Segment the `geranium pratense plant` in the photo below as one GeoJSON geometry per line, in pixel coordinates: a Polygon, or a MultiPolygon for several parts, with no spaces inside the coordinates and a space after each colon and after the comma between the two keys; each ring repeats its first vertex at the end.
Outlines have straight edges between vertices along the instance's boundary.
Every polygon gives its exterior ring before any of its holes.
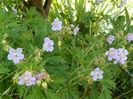
{"type": "MultiPolygon", "coordinates": [[[[40,14],[41,11],[35,8],[29,8],[23,13],[20,6],[24,6],[21,1],[22,0],[17,0],[15,5],[13,0],[2,0],[1,6],[8,10],[3,12],[4,9],[0,10],[0,45],[1,49],[0,54],[0,99],[7,99],[8,97],[11,99],[35,99],[35,95],[37,99],[50,99],[54,97],[56,99],[66,99],[64,98],[73,99],[116,99],[121,98],[126,99],[124,92],[131,92],[132,88],[129,79],[132,79],[132,74],[130,74],[130,70],[132,73],[132,57],[133,51],[132,47],[133,35],[132,22],[133,18],[128,14],[128,10],[126,7],[121,11],[120,7],[116,12],[116,4],[118,7],[121,3],[116,1],[110,0],[109,4],[107,0],[91,0],[85,4],[87,0],[62,0],[62,3],[58,3],[57,0],[53,0],[49,14],[50,15],[46,17],[42,17],[43,12],[40,14]],[[128,74],[128,68],[130,68],[129,75],[128,74]],[[88,10],[85,10],[87,6],[89,7],[88,10]],[[9,1],[13,3],[4,3],[9,1]],[[17,48],[20,46],[22,48],[17,48]]],[[[29,1],[42,1],[40,0],[23,0],[27,2],[29,1]]],[[[43,5],[45,5],[46,0],[44,0],[43,5]]]]}

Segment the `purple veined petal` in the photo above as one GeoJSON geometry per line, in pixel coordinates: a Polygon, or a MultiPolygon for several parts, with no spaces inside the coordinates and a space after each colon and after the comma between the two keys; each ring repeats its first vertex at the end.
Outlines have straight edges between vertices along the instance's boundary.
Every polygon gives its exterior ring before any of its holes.
{"type": "Polygon", "coordinates": [[[47,52],[49,51],[47,45],[45,44],[43,44],[43,50],[47,52]]]}
{"type": "Polygon", "coordinates": [[[103,79],[103,75],[99,75],[98,78],[99,79],[103,79]]]}
{"type": "Polygon", "coordinates": [[[18,57],[21,61],[22,60],[24,59],[24,54],[19,54],[18,57]]]}
{"type": "Polygon", "coordinates": [[[90,73],[91,75],[92,76],[96,75],[94,71],[93,71],[90,73]]]}
{"type": "Polygon", "coordinates": [[[120,60],[120,64],[125,64],[126,62],[124,60],[120,60]]]}
{"type": "Polygon", "coordinates": [[[56,31],[56,27],[52,26],[52,30],[55,31],[56,31]]]}
{"type": "Polygon", "coordinates": [[[31,81],[27,81],[25,84],[27,85],[25,86],[31,86],[32,84],[32,82],[31,81]]]}
{"type": "Polygon", "coordinates": [[[107,57],[109,55],[109,51],[108,50],[105,54],[107,57]]]}
{"type": "Polygon", "coordinates": [[[112,41],[108,41],[109,44],[112,44],[114,42],[112,41]]]}
{"type": "Polygon", "coordinates": [[[100,70],[100,74],[102,75],[104,73],[103,70],[100,70]]]}
{"type": "Polygon", "coordinates": [[[110,56],[108,56],[108,60],[111,61],[112,61],[112,57],[110,56]]]}
{"type": "Polygon", "coordinates": [[[23,49],[21,48],[17,48],[16,51],[16,53],[20,53],[18,54],[22,53],[23,49]]]}
{"type": "Polygon", "coordinates": [[[9,53],[15,53],[16,50],[12,48],[10,48],[9,51],[9,53]]]}
{"type": "Polygon", "coordinates": [[[22,80],[24,79],[24,78],[23,74],[22,76],[21,76],[17,79],[22,80]]]}
{"type": "Polygon", "coordinates": [[[24,76],[30,78],[32,75],[32,73],[28,71],[27,70],[24,74],[24,76]]]}
{"type": "Polygon", "coordinates": [[[118,60],[120,59],[120,56],[118,55],[116,55],[112,58],[118,60]]]}
{"type": "Polygon", "coordinates": [[[55,49],[51,46],[49,46],[45,44],[43,44],[43,50],[45,50],[47,52],[51,52],[55,49]]]}
{"type": "Polygon", "coordinates": [[[43,50],[46,50],[46,46],[47,47],[45,43],[43,45],[43,50]]]}
{"type": "Polygon", "coordinates": [[[46,52],[50,52],[51,48],[47,47],[45,50],[46,52]]]}
{"type": "Polygon", "coordinates": [[[115,51],[117,49],[113,48],[110,48],[109,51],[115,51]]]}
{"type": "Polygon", "coordinates": [[[37,84],[36,83],[36,79],[37,78],[33,77],[31,79],[33,85],[37,84]]]}
{"type": "Polygon", "coordinates": [[[124,49],[123,48],[119,48],[118,51],[121,53],[123,53],[124,49]]]}
{"type": "Polygon", "coordinates": [[[53,45],[54,45],[54,44],[53,40],[50,40],[50,44],[53,45]]]}
{"type": "Polygon", "coordinates": [[[14,58],[13,59],[14,64],[18,64],[20,60],[16,57],[14,58]]]}
{"type": "Polygon", "coordinates": [[[48,43],[50,40],[50,38],[49,37],[45,37],[44,39],[44,43],[48,43]]]}
{"type": "Polygon", "coordinates": [[[55,49],[51,46],[51,48],[49,48],[50,53],[51,52],[55,49]]]}
{"type": "Polygon", "coordinates": [[[126,50],[124,50],[124,54],[127,55],[128,55],[128,51],[126,50]]]}
{"type": "Polygon", "coordinates": [[[97,81],[98,77],[97,79],[97,76],[93,76],[92,80],[93,78],[93,81],[97,81]]]}
{"type": "Polygon", "coordinates": [[[126,59],[127,61],[127,56],[123,56],[122,58],[121,56],[121,60],[125,61],[126,59]]]}
{"type": "Polygon", "coordinates": [[[60,26],[59,24],[57,28],[56,26],[57,30],[61,30],[62,28],[61,24],[60,26]]]}
{"type": "Polygon", "coordinates": [[[20,85],[24,85],[24,80],[19,80],[18,84],[20,85]]]}
{"type": "Polygon", "coordinates": [[[97,67],[95,70],[95,72],[99,72],[100,70],[101,69],[97,67]]]}
{"type": "Polygon", "coordinates": [[[8,59],[9,60],[13,60],[15,56],[13,55],[15,54],[10,53],[10,55],[9,53],[7,57],[8,59]]]}
{"type": "Polygon", "coordinates": [[[54,22],[58,22],[59,20],[58,16],[57,18],[54,19],[54,22]]]}

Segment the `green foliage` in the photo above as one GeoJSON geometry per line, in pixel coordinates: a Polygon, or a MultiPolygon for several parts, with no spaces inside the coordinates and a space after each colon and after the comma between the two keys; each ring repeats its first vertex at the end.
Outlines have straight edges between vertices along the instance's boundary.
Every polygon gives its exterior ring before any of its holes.
{"type": "Polygon", "coordinates": [[[0,0],[0,49],[1,47],[0,56],[0,99],[66,99],[114,99],[121,98],[128,99],[132,97],[132,89],[133,83],[132,79],[133,51],[133,42],[128,42],[125,38],[128,33],[133,32],[133,19],[129,11],[130,11],[128,5],[127,7],[119,8],[119,1],[115,0],[106,0],[105,2],[99,3],[94,0],[63,0],[60,2],[57,0],[53,0],[52,4],[48,18],[44,18],[35,8],[30,8],[25,10],[21,9],[24,7],[21,0],[0,0]],[[129,53],[127,62],[123,65],[115,64],[107,59],[105,55],[106,51],[110,48],[123,48],[127,49],[129,53]],[[39,73],[45,72],[46,78],[41,80],[32,86],[18,85],[19,77],[25,73],[25,71],[30,71],[34,77],[39,73]],[[7,59],[9,48],[23,48],[23,53],[25,57],[19,64],[15,64],[11,61],[7,59]],[[48,37],[54,41],[54,51],[50,52],[47,52],[42,49],[45,36],[48,37]],[[94,81],[91,75],[91,72],[98,67],[103,71],[103,79],[96,81],[94,81]],[[51,27],[53,20],[58,17],[62,22],[62,30],[58,31],[53,31],[51,27]],[[107,44],[107,37],[110,35],[114,35],[116,40],[111,44],[107,44]],[[75,25],[74,29],[79,26],[80,29],[77,35],[73,35],[74,30],[70,27],[70,23],[75,25]],[[15,13],[13,12],[12,7],[17,8],[15,9],[19,12],[15,13]]]}

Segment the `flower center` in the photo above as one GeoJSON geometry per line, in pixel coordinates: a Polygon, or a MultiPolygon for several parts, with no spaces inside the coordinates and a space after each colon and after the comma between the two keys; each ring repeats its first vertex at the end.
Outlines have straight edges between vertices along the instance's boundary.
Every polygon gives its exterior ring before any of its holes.
{"type": "Polygon", "coordinates": [[[14,53],[15,57],[18,57],[18,53],[14,52],[16,53],[14,53]]]}
{"type": "Polygon", "coordinates": [[[49,49],[51,46],[51,44],[49,43],[47,45],[49,49]]]}

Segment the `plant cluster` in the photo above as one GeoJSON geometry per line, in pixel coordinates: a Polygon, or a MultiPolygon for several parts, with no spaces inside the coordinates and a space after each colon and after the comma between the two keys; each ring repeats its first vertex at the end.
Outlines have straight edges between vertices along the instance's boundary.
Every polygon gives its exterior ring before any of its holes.
{"type": "Polygon", "coordinates": [[[3,99],[121,99],[119,98],[128,99],[133,98],[132,91],[133,93],[133,73],[132,75],[133,69],[133,56],[133,19],[129,13],[129,8],[125,6],[126,2],[123,0],[121,2],[117,1],[101,0],[62,0],[62,2],[55,1],[53,0],[48,18],[44,18],[34,7],[29,9],[24,10],[22,9],[23,5],[21,0],[16,1],[12,0],[2,0],[0,3],[0,70],[0,98],[3,99]],[[86,9],[87,5],[89,6],[89,10],[86,9]]]}

